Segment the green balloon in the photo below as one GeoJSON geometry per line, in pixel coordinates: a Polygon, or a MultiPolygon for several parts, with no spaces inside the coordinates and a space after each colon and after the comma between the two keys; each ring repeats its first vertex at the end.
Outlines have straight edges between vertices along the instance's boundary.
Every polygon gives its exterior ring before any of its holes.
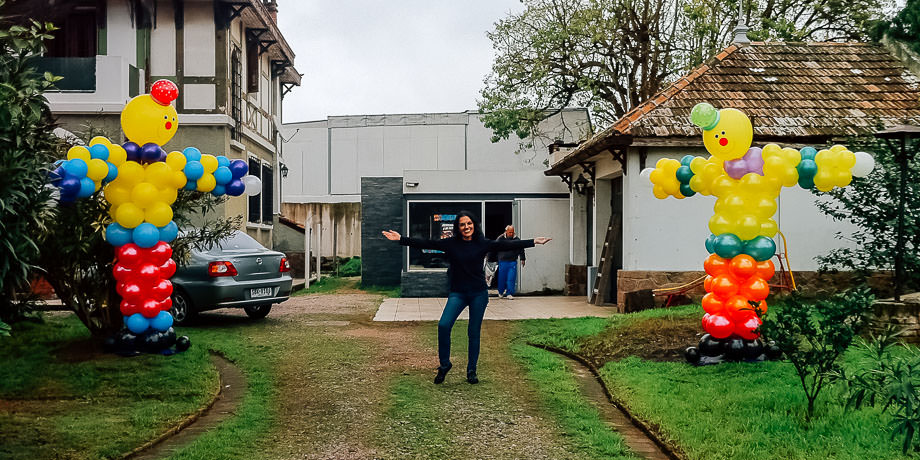
{"type": "Polygon", "coordinates": [[[693,124],[694,124],[705,130],[712,129],[718,123],[719,117],[719,112],[710,103],[699,103],[693,107],[690,118],[693,124]]]}
{"type": "Polygon", "coordinates": [[[742,253],[744,246],[741,239],[734,234],[728,233],[717,235],[713,241],[713,247],[716,254],[723,258],[730,259],[742,253]]]}
{"type": "Polygon", "coordinates": [[[818,171],[818,167],[814,160],[808,159],[804,157],[796,168],[798,170],[799,178],[798,183],[803,188],[809,189],[814,188],[814,184],[813,179],[818,171]]]}
{"type": "Polygon", "coordinates": [[[694,175],[694,174],[689,166],[682,166],[677,169],[676,173],[676,177],[681,184],[689,184],[690,180],[694,175]]]}
{"type": "Polygon", "coordinates": [[[751,240],[744,242],[743,253],[751,256],[757,261],[763,261],[771,259],[776,254],[776,245],[773,239],[762,236],[759,236],[751,240]]]}
{"type": "Polygon", "coordinates": [[[680,187],[680,193],[686,197],[690,197],[696,194],[696,192],[688,185],[690,184],[681,184],[680,187]]]}

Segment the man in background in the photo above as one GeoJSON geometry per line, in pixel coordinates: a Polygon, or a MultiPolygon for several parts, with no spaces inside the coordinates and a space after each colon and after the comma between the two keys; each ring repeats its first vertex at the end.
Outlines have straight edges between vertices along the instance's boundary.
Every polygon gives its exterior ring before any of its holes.
{"type": "MultiPolygon", "coordinates": [[[[505,298],[513,300],[516,287],[517,267],[517,260],[520,256],[521,266],[525,266],[525,256],[524,249],[518,249],[514,250],[502,251],[497,252],[498,266],[498,290],[499,298],[505,298]]],[[[497,238],[498,241],[505,240],[520,240],[515,235],[515,230],[512,225],[508,225],[504,233],[497,238]]]]}

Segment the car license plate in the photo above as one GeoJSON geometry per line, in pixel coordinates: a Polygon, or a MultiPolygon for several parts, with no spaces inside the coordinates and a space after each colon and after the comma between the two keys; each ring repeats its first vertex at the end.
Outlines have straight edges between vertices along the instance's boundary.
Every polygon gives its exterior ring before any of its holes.
{"type": "Polygon", "coordinates": [[[272,287],[265,287],[263,288],[255,288],[251,289],[251,298],[271,297],[272,293],[272,287]]]}

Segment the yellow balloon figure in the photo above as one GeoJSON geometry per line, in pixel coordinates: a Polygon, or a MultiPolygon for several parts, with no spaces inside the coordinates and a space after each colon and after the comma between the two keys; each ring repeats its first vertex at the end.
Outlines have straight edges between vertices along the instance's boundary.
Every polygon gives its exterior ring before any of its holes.
{"type": "Polygon", "coordinates": [[[653,184],[653,193],[659,200],[671,196],[680,199],[698,194],[716,196],[713,215],[709,221],[710,236],[705,243],[710,255],[703,265],[708,275],[704,283],[706,294],[701,302],[704,309],[703,327],[706,331],[698,347],[689,347],[686,358],[692,363],[714,363],[726,359],[758,359],[765,350],[756,330],[761,323],[760,316],[767,308],[765,300],[769,293],[768,281],[775,274],[772,259],[777,249],[773,238],[779,230],[773,217],[777,210],[777,199],[782,188],[798,185],[808,189],[815,188],[823,192],[848,185],[853,178],[867,176],[875,164],[872,156],[862,152],[852,152],[840,144],[820,152],[808,146],[800,150],[781,147],[775,144],[752,148],[753,128],[748,116],[736,109],[718,109],[707,103],[699,103],[691,110],[691,121],[702,129],[703,143],[711,156],[706,158],[687,155],[680,160],[660,159],[653,170],[644,172],[653,184]],[[739,349],[739,353],[723,355],[724,350],[739,349]]]}
{"type": "MultiPolygon", "coordinates": [[[[103,195],[110,206],[109,215],[112,221],[105,229],[106,240],[116,248],[116,262],[112,270],[122,299],[120,306],[126,328],[113,339],[120,353],[134,353],[138,350],[168,354],[188,347],[188,339],[177,340],[170,311],[172,286],[169,280],[176,268],[169,243],[177,237],[178,228],[173,219],[173,204],[180,188],[210,193],[216,196],[240,196],[246,189],[243,178],[249,170],[246,162],[202,153],[193,147],[167,154],[161,146],[173,138],[178,128],[177,111],[170,105],[178,96],[178,88],[171,81],[161,80],[152,84],[151,93],[134,97],[121,112],[121,124],[128,141],[118,146],[102,136],[93,138],[87,146],[72,147],[56,170],[55,184],[60,188],[62,203],[88,197],[104,186],[103,195]]],[[[260,187],[257,178],[247,178],[255,192],[260,187]]]]}

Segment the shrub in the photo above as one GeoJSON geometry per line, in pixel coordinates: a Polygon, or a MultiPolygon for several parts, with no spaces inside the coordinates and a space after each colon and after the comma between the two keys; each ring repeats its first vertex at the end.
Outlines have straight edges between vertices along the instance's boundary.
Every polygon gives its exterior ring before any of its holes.
{"type": "Polygon", "coordinates": [[[361,275],[361,261],[360,257],[352,257],[344,264],[339,267],[338,276],[348,277],[359,276],[361,275]]]}

